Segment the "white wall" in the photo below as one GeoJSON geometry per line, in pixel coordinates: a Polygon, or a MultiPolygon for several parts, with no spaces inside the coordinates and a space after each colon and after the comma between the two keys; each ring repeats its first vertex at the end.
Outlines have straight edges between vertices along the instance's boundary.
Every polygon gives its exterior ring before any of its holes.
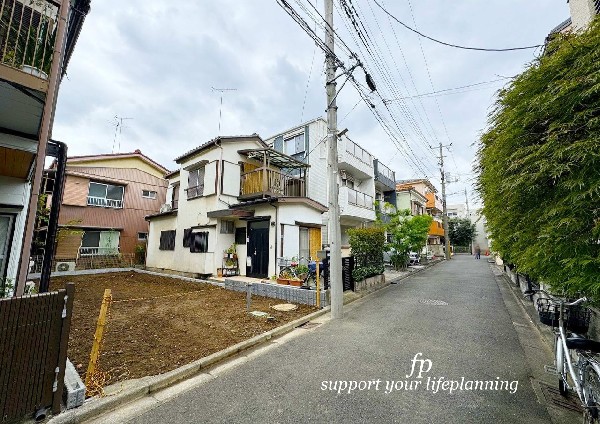
{"type": "Polygon", "coordinates": [[[569,0],[569,6],[573,29],[579,31],[585,29],[591,21],[595,15],[595,11],[594,7],[593,0],[569,0]]]}
{"type": "Polygon", "coordinates": [[[0,204],[8,206],[6,207],[0,207],[0,212],[12,214],[16,214],[14,225],[14,233],[10,248],[6,277],[15,281],[16,279],[19,267],[20,258],[24,235],[26,220],[26,214],[29,206],[30,192],[30,185],[20,179],[0,176],[0,204]],[[10,206],[16,206],[12,209],[10,206]]]}

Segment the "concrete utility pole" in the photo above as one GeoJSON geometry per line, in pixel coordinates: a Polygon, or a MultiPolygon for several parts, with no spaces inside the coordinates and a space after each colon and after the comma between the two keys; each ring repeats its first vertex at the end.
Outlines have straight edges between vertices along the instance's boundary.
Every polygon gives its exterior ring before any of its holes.
{"type": "Polygon", "coordinates": [[[332,55],[334,51],[333,14],[333,0],[325,0],[324,6],[326,25],[325,31],[326,45],[329,51],[326,55],[326,83],[327,103],[328,147],[328,172],[327,176],[328,186],[328,239],[330,247],[330,262],[329,267],[331,291],[331,315],[333,319],[339,319],[343,317],[343,294],[342,271],[340,221],[340,217],[338,200],[339,194],[338,179],[338,153],[337,142],[338,138],[337,127],[336,85],[335,78],[336,68],[335,59],[332,55]]]}
{"type": "Polygon", "coordinates": [[[443,222],[444,233],[445,243],[445,257],[447,260],[451,259],[450,248],[449,236],[448,221],[447,211],[446,190],[446,183],[444,167],[444,157],[442,149],[452,145],[444,146],[440,141],[439,147],[441,180],[442,190],[443,216],[442,214],[443,222]]]}

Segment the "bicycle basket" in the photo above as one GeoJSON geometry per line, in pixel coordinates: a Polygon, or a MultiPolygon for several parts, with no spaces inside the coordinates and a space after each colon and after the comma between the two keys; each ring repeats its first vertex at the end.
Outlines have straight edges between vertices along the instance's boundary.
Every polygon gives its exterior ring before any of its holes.
{"type": "MultiPolygon", "coordinates": [[[[588,330],[591,317],[591,309],[577,305],[566,307],[564,318],[567,330],[576,333],[586,333],[588,330]]],[[[540,320],[543,324],[554,327],[558,327],[559,323],[559,305],[546,298],[541,298],[537,300],[537,307],[540,320]]]]}

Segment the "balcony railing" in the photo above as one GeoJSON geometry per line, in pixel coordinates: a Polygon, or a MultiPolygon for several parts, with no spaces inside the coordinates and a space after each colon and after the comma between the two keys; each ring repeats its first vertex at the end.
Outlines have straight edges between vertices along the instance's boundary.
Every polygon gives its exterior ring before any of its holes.
{"type": "Polygon", "coordinates": [[[278,197],[302,197],[306,196],[306,186],[304,178],[288,175],[272,169],[264,168],[259,168],[241,175],[240,194],[240,198],[250,198],[264,195],[278,197]]]}
{"type": "Polygon", "coordinates": [[[345,143],[346,145],[346,151],[354,156],[362,162],[369,166],[369,167],[373,167],[373,159],[372,155],[355,143],[349,139],[346,139],[345,143]]]}
{"type": "Polygon", "coordinates": [[[44,79],[48,79],[53,56],[59,10],[58,2],[49,0],[0,0],[0,63],[44,79]]]}
{"type": "Polygon", "coordinates": [[[119,247],[79,247],[79,256],[110,256],[119,254],[119,247]]]}
{"type": "Polygon", "coordinates": [[[378,162],[378,174],[379,174],[388,179],[394,181],[394,175],[393,171],[379,161],[378,162]]]}
{"type": "Polygon", "coordinates": [[[348,188],[348,203],[357,206],[363,207],[369,209],[374,210],[374,201],[373,197],[365,193],[360,192],[356,190],[348,188]]]}
{"type": "Polygon", "coordinates": [[[121,200],[108,199],[103,197],[88,196],[87,201],[87,206],[95,206],[111,208],[119,208],[117,209],[123,208],[123,201],[121,200]]]}

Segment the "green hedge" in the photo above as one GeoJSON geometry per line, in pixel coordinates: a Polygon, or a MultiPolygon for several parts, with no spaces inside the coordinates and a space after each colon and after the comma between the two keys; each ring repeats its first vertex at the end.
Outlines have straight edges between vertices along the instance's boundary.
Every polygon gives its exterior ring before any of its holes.
{"type": "Polygon", "coordinates": [[[385,243],[385,231],[381,228],[357,228],[348,230],[349,240],[354,260],[354,269],[352,273],[354,280],[358,281],[368,277],[380,274],[384,272],[383,259],[383,255],[385,243]]]}

